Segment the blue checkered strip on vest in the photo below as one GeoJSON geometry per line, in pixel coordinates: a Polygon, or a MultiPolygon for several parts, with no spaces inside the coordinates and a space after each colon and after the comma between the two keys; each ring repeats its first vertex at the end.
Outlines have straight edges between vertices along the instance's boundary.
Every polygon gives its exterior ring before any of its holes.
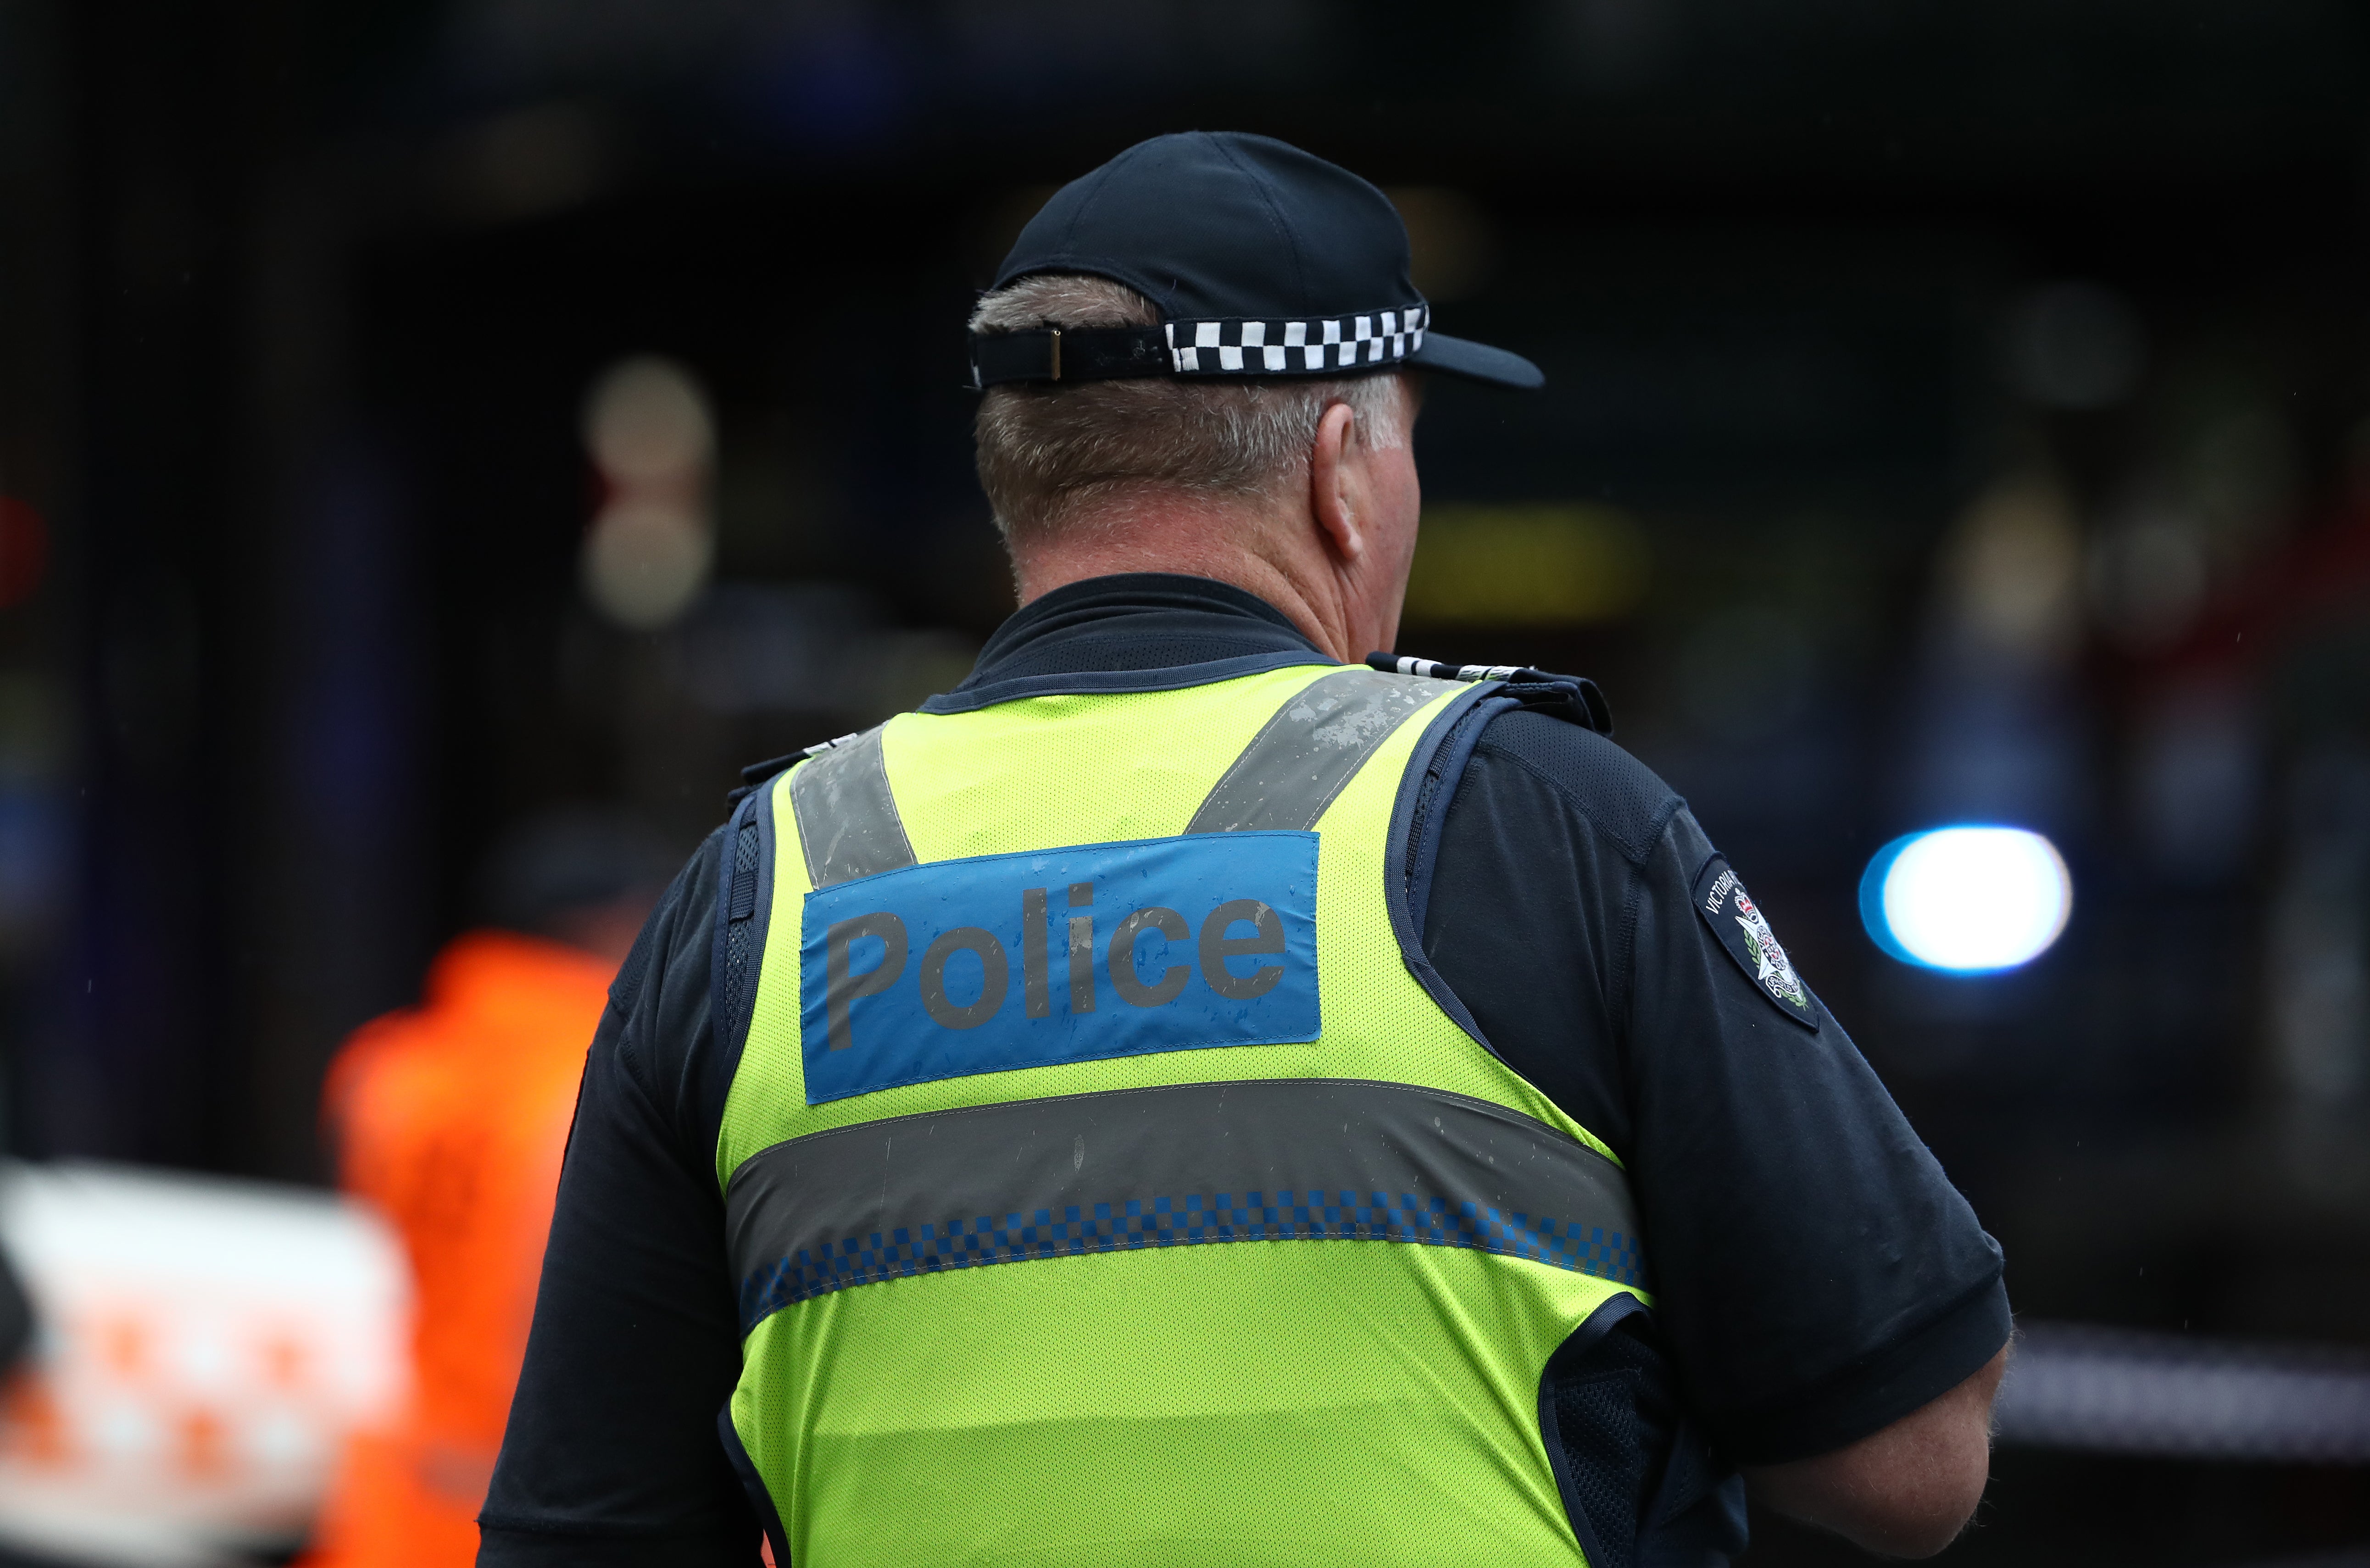
{"type": "Polygon", "coordinates": [[[1103,1202],[896,1228],[846,1238],[825,1248],[802,1250],[744,1280],[741,1304],[744,1331],[780,1308],[851,1286],[956,1269],[1149,1248],[1263,1240],[1364,1240],[1471,1249],[1513,1257],[1625,1285],[1643,1286],[1643,1261],[1638,1239],[1594,1225],[1571,1223],[1434,1196],[1279,1190],[1103,1202]]]}

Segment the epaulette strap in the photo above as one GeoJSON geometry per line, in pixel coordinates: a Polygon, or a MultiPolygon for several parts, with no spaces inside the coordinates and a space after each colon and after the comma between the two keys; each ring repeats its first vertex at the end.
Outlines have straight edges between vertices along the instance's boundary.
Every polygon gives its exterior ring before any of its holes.
{"type": "Polygon", "coordinates": [[[1369,655],[1366,662],[1372,667],[1389,673],[1471,683],[1486,680],[1511,680],[1518,675],[1539,674],[1518,666],[1453,665],[1434,661],[1377,653],[1369,655]]]}
{"type": "Polygon", "coordinates": [[[735,805],[767,781],[802,760],[818,755],[856,740],[860,732],[851,732],[845,735],[747,766],[739,770],[743,784],[729,792],[728,803],[735,805]]]}
{"type": "Polygon", "coordinates": [[[1386,673],[1471,683],[1489,681],[1503,684],[1504,695],[1519,699],[1524,707],[1549,711],[1610,738],[1614,731],[1608,703],[1594,682],[1586,678],[1556,674],[1527,666],[1489,665],[1462,665],[1385,653],[1372,653],[1364,662],[1371,667],[1386,673]]]}

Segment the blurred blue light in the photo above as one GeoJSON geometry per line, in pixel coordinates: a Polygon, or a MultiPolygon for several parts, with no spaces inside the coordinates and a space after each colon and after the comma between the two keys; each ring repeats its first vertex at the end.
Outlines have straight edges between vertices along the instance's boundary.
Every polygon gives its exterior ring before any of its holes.
{"type": "Polygon", "coordinates": [[[2072,909],[2072,882],[2063,859],[2049,840],[2036,833],[2010,827],[1967,825],[1930,830],[1894,840],[1872,859],[1860,883],[1861,913],[1870,934],[1888,953],[1904,963],[1960,974],[1994,973],[2028,963],[2052,945],[2065,928],[2072,909]]]}

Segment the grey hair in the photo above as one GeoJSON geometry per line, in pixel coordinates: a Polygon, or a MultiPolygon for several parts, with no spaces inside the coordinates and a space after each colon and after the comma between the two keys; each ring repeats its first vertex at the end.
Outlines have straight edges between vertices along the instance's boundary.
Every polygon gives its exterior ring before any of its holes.
{"type": "MultiPolygon", "coordinates": [[[[1048,535],[1100,500],[1146,489],[1174,490],[1214,498],[1255,499],[1282,495],[1305,478],[1318,424],[1329,404],[1343,402],[1352,412],[1358,440],[1378,448],[1403,444],[1409,398],[1402,374],[1380,372],[1335,379],[1191,381],[1161,377],[1099,381],[1064,386],[1022,383],[994,386],[984,391],[975,421],[976,467],[1007,542],[1048,535]]],[[[972,331],[988,334],[1040,329],[1160,325],[1161,314],[1149,299],[1121,282],[1087,275],[1040,273],[983,296],[970,321],[972,331]]]]}

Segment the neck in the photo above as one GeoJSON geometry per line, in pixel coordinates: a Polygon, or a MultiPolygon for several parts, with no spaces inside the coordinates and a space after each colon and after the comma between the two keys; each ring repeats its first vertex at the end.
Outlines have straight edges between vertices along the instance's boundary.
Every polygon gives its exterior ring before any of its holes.
{"type": "Polygon", "coordinates": [[[1124,572],[1169,572],[1202,577],[1244,589],[1279,610],[1326,655],[1348,663],[1363,658],[1372,635],[1363,628],[1349,586],[1316,544],[1314,525],[1304,520],[1300,528],[1256,505],[1214,503],[1185,496],[1162,494],[1119,497],[1062,522],[1054,536],[1015,547],[1014,562],[1018,599],[1023,605],[1068,583],[1124,572]]]}

